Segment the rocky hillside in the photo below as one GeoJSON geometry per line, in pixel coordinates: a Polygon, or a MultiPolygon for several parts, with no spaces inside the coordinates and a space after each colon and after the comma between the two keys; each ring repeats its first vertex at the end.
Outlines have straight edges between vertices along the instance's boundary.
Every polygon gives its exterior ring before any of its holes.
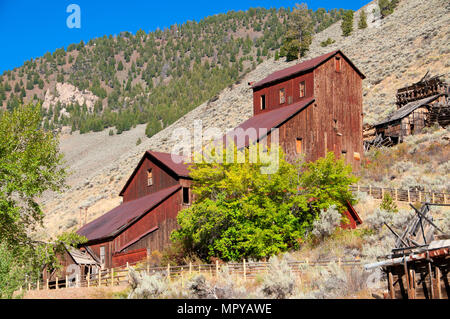
{"type": "MultiPolygon", "coordinates": [[[[270,58],[248,73],[239,81],[229,86],[213,99],[202,104],[166,128],[150,138],[145,137],[145,125],[139,125],[130,131],[118,136],[109,137],[107,131],[84,134],[62,134],[61,139],[61,146],[73,175],[68,179],[71,189],[61,194],[46,194],[42,201],[46,215],[45,228],[40,235],[51,234],[79,227],[79,206],[88,207],[88,222],[119,204],[121,200],[118,193],[146,149],[170,152],[177,140],[172,138],[173,129],[183,127],[192,130],[194,120],[202,120],[203,128],[216,127],[224,132],[249,118],[252,114],[252,91],[248,85],[249,81],[257,81],[274,72],[299,62],[297,61],[288,63],[270,58]]],[[[394,103],[396,89],[410,83],[417,82],[428,70],[432,74],[446,74],[447,81],[450,68],[450,6],[446,0],[402,0],[393,14],[381,20],[375,1],[362,8],[368,15],[368,28],[359,30],[357,24],[360,11],[356,12],[354,22],[354,30],[351,36],[343,38],[339,22],[316,35],[305,60],[336,49],[341,49],[358,67],[367,77],[363,87],[365,123],[373,123],[390,113],[395,107],[394,103]],[[329,38],[336,40],[333,44],[323,47],[319,44],[329,38]]]]}

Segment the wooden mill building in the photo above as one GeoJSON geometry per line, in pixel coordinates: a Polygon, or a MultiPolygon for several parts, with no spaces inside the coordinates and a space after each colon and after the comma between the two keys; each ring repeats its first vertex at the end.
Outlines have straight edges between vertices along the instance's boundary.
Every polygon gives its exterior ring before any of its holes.
{"type": "Polygon", "coordinates": [[[449,87],[438,75],[429,79],[425,76],[422,80],[412,85],[401,88],[397,91],[396,100],[397,110],[387,118],[378,123],[374,127],[375,131],[374,134],[382,139],[388,139],[393,145],[402,142],[405,136],[412,135],[419,133],[426,127],[436,123],[444,127],[450,122],[450,110],[448,98],[449,87]]]}
{"type": "MultiPolygon", "coordinates": [[[[274,73],[261,81],[253,85],[254,109],[254,116],[224,136],[233,136],[239,142],[241,132],[251,128],[258,130],[265,127],[268,133],[263,136],[257,136],[255,143],[267,139],[269,146],[272,129],[278,128],[280,144],[291,162],[303,155],[309,162],[324,156],[329,151],[334,151],[337,156],[343,156],[348,163],[358,170],[363,153],[362,132],[362,81],[365,77],[341,51],[335,51],[274,73]]],[[[154,250],[161,250],[170,242],[169,235],[177,226],[176,218],[179,211],[189,206],[193,199],[190,189],[192,180],[189,176],[188,165],[183,163],[178,155],[147,151],[142,158],[119,194],[123,197],[123,203],[109,212],[84,226],[77,232],[89,239],[86,246],[95,254],[103,267],[114,267],[142,259],[154,250]]],[[[350,209],[348,214],[353,228],[361,222],[357,214],[350,209]]],[[[251,140],[244,137],[245,147],[251,140]]]]}
{"type": "Polygon", "coordinates": [[[254,116],[226,135],[239,145],[241,140],[248,146],[249,139],[242,136],[249,128],[267,129],[268,134],[257,137],[257,143],[266,139],[269,146],[271,130],[279,129],[279,142],[285,153],[288,161],[293,162],[302,155],[308,161],[314,161],[332,151],[339,157],[343,156],[348,164],[352,165],[355,171],[359,170],[363,154],[362,127],[363,123],[362,96],[362,81],[365,77],[356,67],[342,52],[338,50],[315,58],[274,73],[253,85],[253,110],[254,116]]]}

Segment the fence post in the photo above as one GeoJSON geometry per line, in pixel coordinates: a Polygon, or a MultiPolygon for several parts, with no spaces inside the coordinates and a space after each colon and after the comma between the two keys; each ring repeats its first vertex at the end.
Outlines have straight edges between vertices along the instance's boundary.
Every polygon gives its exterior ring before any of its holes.
{"type": "Polygon", "coordinates": [[[244,258],[243,260],[243,267],[244,281],[246,281],[246,262],[244,258]]]}
{"type": "Polygon", "coordinates": [[[339,257],[338,262],[339,267],[341,267],[341,257],[340,259],[339,257]]]}
{"type": "Polygon", "coordinates": [[[90,285],[90,272],[91,270],[89,266],[89,268],[87,278],[87,286],[89,289],[90,285]]]}
{"type": "Polygon", "coordinates": [[[435,203],[435,194],[436,193],[432,192],[432,203],[435,203]]]}
{"type": "Polygon", "coordinates": [[[80,286],[80,275],[78,274],[76,274],[76,279],[75,277],[76,283],[76,287],[79,288],[80,286]]]}
{"type": "Polygon", "coordinates": [[[372,193],[372,188],[370,184],[369,186],[369,194],[371,197],[372,193]]]}
{"type": "Polygon", "coordinates": [[[408,187],[408,194],[407,192],[408,196],[408,202],[411,202],[410,195],[410,190],[408,187]]]}
{"type": "Polygon", "coordinates": [[[48,291],[49,287],[49,280],[47,277],[46,282],[46,288],[48,291]]]}
{"type": "Polygon", "coordinates": [[[101,273],[102,269],[99,269],[98,276],[98,287],[101,287],[101,273]]]}
{"type": "Polygon", "coordinates": [[[358,182],[357,186],[358,194],[360,191],[360,185],[358,182]]]}
{"type": "Polygon", "coordinates": [[[167,276],[170,280],[170,263],[168,263],[167,270],[167,276]]]}
{"type": "Polygon", "coordinates": [[[147,275],[149,275],[150,271],[150,257],[151,256],[147,255],[147,275]]]}
{"type": "Polygon", "coordinates": [[[218,276],[219,270],[219,264],[217,259],[216,261],[216,276],[218,276]]]}
{"type": "Polygon", "coordinates": [[[58,277],[56,277],[56,289],[59,289],[58,281],[58,277]]]}
{"type": "Polygon", "coordinates": [[[36,285],[38,292],[40,289],[40,283],[38,278],[37,283],[37,287],[36,285]]]}
{"type": "Polygon", "coordinates": [[[381,197],[383,200],[384,196],[384,189],[382,186],[381,191],[381,197]]]}
{"type": "Polygon", "coordinates": [[[189,274],[191,274],[192,270],[192,262],[189,262],[189,274]]]}
{"type": "Polygon", "coordinates": [[[114,284],[114,268],[111,268],[111,285],[113,288],[114,284]]]}
{"type": "Polygon", "coordinates": [[[66,274],[66,282],[65,287],[68,288],[68,277],[66,274]]]}
{"type": "Polygon", "coordinates": [[[32,290],[31,289],[31,282],[28,282],[28,291],[32,290]]]}
{"type": "Polygon", "coordinates": [[[422,200],[422,193],[423,192],[419,191],[419,201],[421,204],[422,200]]]}

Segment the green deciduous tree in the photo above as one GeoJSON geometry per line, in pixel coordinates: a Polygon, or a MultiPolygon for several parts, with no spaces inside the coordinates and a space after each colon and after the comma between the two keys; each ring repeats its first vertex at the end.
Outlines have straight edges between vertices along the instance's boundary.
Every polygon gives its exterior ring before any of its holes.
{"type": "Polygon", "coordinates": [[[190,168],[193,179],[193,186],[192,190],[196,197],[195,203],[189,208],[180,212],[178,218],[180,229],[172,233],[172,239],[177,243],[181,243],[187,253],[193,253],[204,259],[218,257],[224,260],[239,260],[243,258],[262,259],[292,249],[298,248],[300,242],[312,229],[313,222],[319,215],[320,209],[335,205],[343,211],[346,200],[353,201],[348,186],[356,180],[351,174],[351,168],[340,161],[335,161],[333,154],[314,163],[305,163],[301,165],[294,165],[285,161],[283,152],[279,150],[279,168],[274,174],[262,174],[263,163],[248,163],[249,151],[238,152],[235,147],[234,152],[246,158],[244,163],[197,162],[190,168]]]}
{"type": "MultiPolygon", "coordinates": [[[[24,279],[25,275],[37,277],[44,263],[55,263],[55,254],[57,245],[50,245],[34,240],[32,234],[36,227],[42,225],[44,215],[36,200],[45,190],[60,191],[64,186],[64,180],[67,174],[63,166],[63,156],[59,153],[58,138],[49,132],[41,128],[41,106],[37,105],[20,105],[9,112],[0,112],[0,257],[0,297],[11,297],[11,293],[24,279]]],[[[79,236],[73,235],[65,235],[59,242],[72,243],[79,240],[79,236]]]]}

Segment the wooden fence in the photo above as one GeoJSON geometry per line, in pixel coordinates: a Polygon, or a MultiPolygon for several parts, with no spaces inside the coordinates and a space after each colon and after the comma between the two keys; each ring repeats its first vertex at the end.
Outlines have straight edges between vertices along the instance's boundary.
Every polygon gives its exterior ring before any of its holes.
{"type": "Polygon", "coordinates": [[[384,188],[368,186],[353,185],[349,188],[354,192],[364,192],[371,196],[375,199],[383,199],[384,195],[388,194],[396,201],[408,202],[412,203],[417,202],[427,202],[437,204],[449,204],[449,198],[448,194],[444,193],[426,191],[406,190],[394,188],[384,188]]]}
{"type": "MultiPolygon", "coordinates": [[[[56,289],[87,287],[110,287],[128,283],[128,274],[131,267],[140,273],[153,274],[159,273],[172,279],[183,278],[188,276],[193,273],[202,274],[208,274],[216,277],[225,266],[230,274],[242,277],[244,280],[254,278],[259,274],[266,273],[269,269],[269,262],[248,262],[244,260],[242,263],[231,263],[221,264],[217,262],[214,264],[193,264],[177,266],[168,265],[164,267],[150,267],[148,261],[144,260],[133,264],[128,264],[123,267],[107,269],[103,269],[97,274],[91,274],[81,279],[79,275],[71,281],[66,275],[66,278],[56,278],[56,281],[48,282],[39,281],[32,283],[26,283],[21,289],[33,290],[56,289]]],[[[338,259],[318,262],[300,261],[296,261],[288,262],[288,265],[293,273],[299,274],[304,271],[306,267],[313,266],[320,266],[327,267],[332,263],[336,263],[342,267],[347,267],[362,266],[359,259],[344,260],[338,259]]]]}

